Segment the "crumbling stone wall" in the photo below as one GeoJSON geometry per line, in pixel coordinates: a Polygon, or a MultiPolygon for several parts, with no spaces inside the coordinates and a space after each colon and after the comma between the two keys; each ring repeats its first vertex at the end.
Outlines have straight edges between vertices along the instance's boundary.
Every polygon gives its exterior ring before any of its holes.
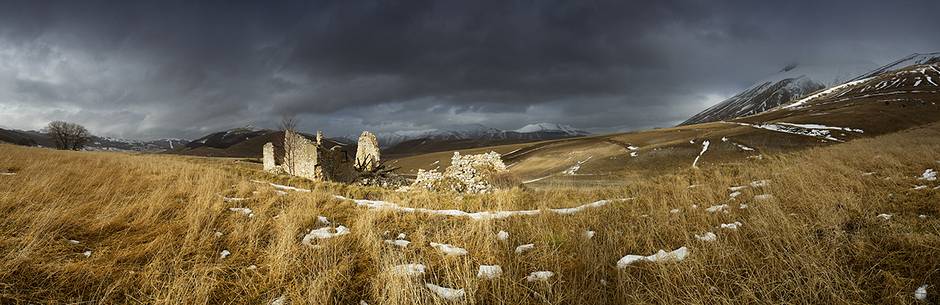
{"type": "Polygon", "coordinates": [[[288,174],[314,180],[323,180],[323,176],[322,171],[319,166],[319,157],[318,146],[300,134],[290,131],[286,131],[284,135],[285,146],[284,169],[288,174]]]}
{"type": "Polygon", "coordinates": [[[263,170],[268,171],[274,171],[277,165],[275,160],[274,143],[268,142],[263,146],[263,150],[262,155],[263,170]]]}
{"type": "Polygon", "coordinates": [[[375,135],[367,131],[363,131],[358,140],[358,143],[355,162],[355,166],[359,171],[366,172],[371,172],[378,168],[380,164],[380,153],[378,141],[375,135]]]}

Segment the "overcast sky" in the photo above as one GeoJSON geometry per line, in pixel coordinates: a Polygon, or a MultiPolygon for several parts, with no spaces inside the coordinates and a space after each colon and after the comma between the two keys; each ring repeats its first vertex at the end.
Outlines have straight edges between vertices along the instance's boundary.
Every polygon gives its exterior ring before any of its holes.
{"type": "Polygon", "coordinates": [[[305,130],[323,129],[330,135],[348,135],[364,129],[378,131],[412,130],[473,123],[512,130],[532,122],[558,122],[598,133],[673,125],[792,63],[833,66],[884,64],[911,53],[940,51],[940,1],[635,1],[396,1],[310,1],[240,4],[230,1],[0,1],[0,127],[37,130],[53,119],[79,122],[98,135],[145,139],[169,137],[195,138],[214,131],[251,124],[258,127],[275,127],[283,114],[297,114],[305,130]]]}

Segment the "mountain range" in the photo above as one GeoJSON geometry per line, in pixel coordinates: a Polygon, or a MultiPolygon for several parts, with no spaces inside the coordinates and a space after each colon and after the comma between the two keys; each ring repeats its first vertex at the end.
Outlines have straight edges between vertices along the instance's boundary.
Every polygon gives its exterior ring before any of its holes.
{"type": "MultiPolygon", "coordinates": [[[[383,154],[396,156],[455,149],[566,138],[588,135],[590,133],[566,125],[551,123],[536,123],[514,130],[503,130],[479,124],[456,125],[435,129],[386,133],[378,133],[377,137],[382,148],[383,154]]],[[[281,131],[265,129],[255,129],[251,127],[243,127],[213,133],[189,142],[185,146],[167,152],[180,154],[223,157],[260,157],[261,147],[268,142],[276,143],[281,131]]],[[[327,139],[331,146],[356,146],[358,135],[342,136],[327,139]]],[[[308,133],[307,137],[314,139],[308,133]]]]}
{"type": "MultiPolygon", "coordinates": [[[[408,155],[416,153],[492,145],[518,143],[583,136],[590,133],[567,125],[552,123],[535,123],[513,130],[503,130],[478,124],[456,125],[435,129],[381,133],[377,135],[384,153],[408,155]]],[[[268,142],[275,142],[280,135],[280,131],[247,126],[211,133],[191,141],[180,139],[162,139],[147,141],[141,141],[93,136],[85,150],[116,151],[161,152],[194,155],[224,157],[260,157],[261,147],[268,142]]],[[[0,141],[15,144],[30,146],[50,147],[54,146],[53,140],[45,133],[38,131],[25,131],[9,129],[0,129],[0,141]]],[[[345,137],[336,137],[326,139],[334,146],[356,145],[357,134],[345,137]]],[[[309,138],[313,139],[313,135],[305,134],[309,138]]]]}
{"type": "MultiPolygon", "coordinates": [[[[92,136],[85,148],[86,150],[99,151],[124,151],[147,152],[160,152],[174,149],[183,146],[190,141],[176,138],[151,140],[146,141],[123,139],[107,137],[92,136]]],[[[11,129],[0,129],[0,142],[4,142],[26,146],[55,147],[54,141],[48,134],[40,131],[27,131],[11,129]]]]}

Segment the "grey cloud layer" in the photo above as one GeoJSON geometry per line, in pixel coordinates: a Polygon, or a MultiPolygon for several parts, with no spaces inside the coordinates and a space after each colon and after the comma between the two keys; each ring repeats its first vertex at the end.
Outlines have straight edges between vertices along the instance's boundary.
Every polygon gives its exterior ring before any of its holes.
{"type": "Polygon", "coordinates": [[[273,127],[281,114],[299,113],[306,129],[320,128],[334,134],[350,134],[364,128],[383,130],[418,129],[461,123],[481,123],[504,129],[540,121],[566,123],[599,132],[671,125],[792,62],[832,64],[882,63],[909,53],[940,50],[936,1],[908,1],[904,3],[795,1],[778,2],[736,1],[373,1],[307,1],[271,3],[200,2],[26,1],[0,4],[0,126],[34,129],[55,118],[81,122],[99,134],[128,137],[196,137],[211,131],[248,124],[273,127]]]}

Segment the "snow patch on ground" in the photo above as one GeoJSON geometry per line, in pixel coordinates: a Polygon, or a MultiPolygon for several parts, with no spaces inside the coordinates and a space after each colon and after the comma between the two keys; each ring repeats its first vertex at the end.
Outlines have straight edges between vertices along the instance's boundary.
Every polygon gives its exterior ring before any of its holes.
{"type": "MultiPolygon", "coordinates": [[[[385,201],[358,199],[351,199],[337,195],[334,197],[341,200],[350,200],[354,202],[358,205],[372,209],[387,209],[409,213],[423,213],[435,215],[458,217],[467,217],[475,220],[500,219],[516,216],[531,216],[541,214],[543,210],[488,211],[474,212],[469,212],[458,210],[436,210],[432,209],[403,207],[397,204],[385,201]]],[[[625,201],[635,199],[633,198],[627,198],[623,199],[601,200],[571,208],[567,208],[547,209],[547,211],[563,215],[568,215],[580,212],[592,208],[597,208],[602,207],[614,201],[625,201]]]]}
{"type": "Polygon", "coordinates": [[[546,281],[550,278],[554,276],[554,272],[548,271],[537,271],[530,273],[525,279],[529,282],[542,281],[546,281]]]}
{"type": "Polygon", "coordinates": [[[384,240],[385,245],[386,244],[391,245],[403,248],[407,247],[411,242],[407,240],[401,239],[397,239],[395,240],[384,240]]]}
{"type": "Polygon", "coordinates": [[[761,129],[784,133],[807,136],[814,137],[837,142],[844,142],[843,140],[833,137],[829,129],[814,129],[806,128],[790,125],[785,125],[778,123],[774,123],[752,124],[740,122],[732,122],[735,124],[761,129]]]}
{"type": "Polygon", "coordinates": [[[251,180],[252,182],[257,183],[264,184],[268,184],[274,188],[278,190],[285,191],[308,192],[311,192],[311,190],[307,189],[298,188],[289,186],[272,183],[260,181],[258,180],[251,180]]]}
{"type": "Polygon", "coordinates": [[[674,261],[676,262],[684,260],[687,256],[689,252],[688,248],[684,247],[668,252],[661,249],[656,253],[648,256],[636,255],[627,255],[618,260],[617,265],[618,268],[622,269],[633,263],[641,261],[658,262],[663,262],[674,261]]]}
{"type": "Polygon", "coordinates": [[[220,259],[224,259],[231,255],[231,252],[226,249],[220,252],[220,259]]]}
{"type": "Polygon", "coordinates": [[[533,244],[522,244],[524,245],[517,246],[514,251],[517,254],[521,254],[530,250],[534,249],[535,245],[533,244]]]}
{"type": "Polygon", "coordinates": [[[697,163],[702,155],[707,151],[710,143],[708,140],[706,140],[702,142],[702,149],[698,156],[694,159],[692,166],[694,168],[698,168],[697,163]]]}
{"type": "Polygon", "coordinates": [[[926,169],[922,175],[917,180],[933,181],[937,180],[937,171],[936,171],[932,169],[926,169]]]}
{"type": "Polygon", "coordinates": [[[249,208],[229,208],[229,210],[233,212],[240,213],[249,217],[254,217],[254,215],[253,211],[249,208]]]}
{"type": "Polygon", "coordinates": [[[893,216],[894,215],[890,214],[883,213],[876,216],[876,217],[880,218],[884,220],[890,220],[893,216]]]}
{"type": "Polygon", "coordinates": [[[864,130],[856,128],[840,127],[836,127],[828,126],[820,124],[802,124],[794,123],[780,122],[776,124],[778,124],[791,126],[803,128],[808,129],[818,129],[833,130],[850,131],[848,132],[864,133],[864,130]]]}
{"type": "Polygon", "coordinates": [[[695,234],[695,238],[701,241],[709,242],[714,241],[717,239],[717,235],[711,232],[707,232],[701,235],[695,234]]]}
{"type": "Polygon", "coordinates": [[[740,149],[744,151],[753,151],[756,150],[752,148],[738,143],[732,143],[740,149]]]}
{"type": "Polygon", "coordinates": [[[836,91],[844,89],[867,81],[872,78],[866,78],[854,81],[845,83],[819,92],[806,97],[788,105],[782,106],[781,109],[786,109],[798,107],[803,105],[813,100],[822,96],[827,95],[836,91]]]}
{"type": "Polygon", "coordinates": [[[434,284],[426,283],[426,287],[435,294],[443,299],[450,301],[455,301],[463,299],[465,295],[464,289],[455,289],[443,287],[434,284]]]}
{"type": "Polygon", "coordinates": [[[285,305],[287,301],[287,300],[286,296],[282,295],[277,298],[273,300],[268,304],[273,305],[285,305]]]}
{"type": "Polygon", "coordinates": [[[478,270],[477,277],[483,279],[493,279],[497,278],[501,276],[503,271],[500,265],[481,265],[478,270]]]}
{"type": "Polygon", "coordinates": [[[334,228],[330,227],[324,227],[312,230],[307,234],[303,238],[301,244],[308,246],[313,246],[312,241],[322,239],[328,239],[348,234],[351,233],[347,227],[341,225],[336,227],[334,233],[334,228]]]}
{"type": "Polygon", "coordinates": [[[727,208],[728,210],[728,205],[726,204],[723,204],[719,205],[715,205],[710,207],[705,210],[710,213],[721,212],[726,211],[727,208]]]}
{"type": "Polygon", "coordinates": [[[583,234],[584,237],[588,239],[592,239],[595,236],[596,232],[591,230],[586,230],[583,234]]]}
{"type": "Polygon", "coordinates": [[[501,241],[505,241],[508,240],[509,236],[509,233],[501,230],[497,234],[497,239],[501,241]]]}
{"type": "Polygon", "coordinates": [[[589,156],[589,157],[583,160],[577,162],[576,164],[569,168],[563,171],[562,174],[569,175],[575,175],[580,169],[582,164],[590,160],[593,156],[589,156]]]}
{"type": "Polygon", "coordinates": [[[926,287],[927,289],[928,285],[922,285],[915,290],[914,294],[914,298],[920,301],[925,301],[927,298],[927,292],[926,287]]]}
{"type": "Polygon", "coordinates": [[[468,254],[467,250],[462,248],[447,244],[431,242],[430,246],[437,249],[447,255],[456,256],[463,256],[468,254]]]}
{"type": "Polygon", "coordinates": [[[389,270],[394,274],[404,276],[413,276],[424,275],[426,268],[426,266],[422,264],[413,263],[409,264],[396,265],[389,270]]]}
{"type": "Polygon", "coordinates": [[[736,222],[724,224],[721,224],[720,223],[719,228],[724,229],[737,230],[740,226],[744,225],[741,223],[736,221],[736,222]]]}

